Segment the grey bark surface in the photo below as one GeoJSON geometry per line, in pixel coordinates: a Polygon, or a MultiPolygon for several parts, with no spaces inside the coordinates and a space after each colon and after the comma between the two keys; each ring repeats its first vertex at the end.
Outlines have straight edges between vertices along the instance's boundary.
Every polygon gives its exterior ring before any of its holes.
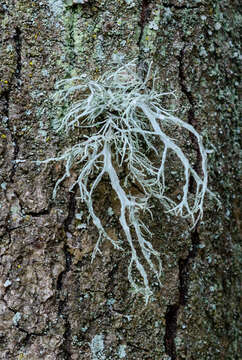
{"type": "MultiPolygon", "coordinates": [[[[98,360],[125,359],[152,360],[239,359],[239,232],[239,188],[238,169],[239,147],[238,111],[239,61],[239,29],[241,22],[238,0],[205,1],[93,0],[84,2],[71,0],[2,0],[0,6],[0,205],[0,359],[98,360]],[[105,241],[101,246],[102,253],[91,263],[91,257],[98,235],[96,229],[88,219],[87,208],[78,200],[78,189],[68,192],[69,186],[78,173],[78,167],[69,180],[62,184],[56,199],[52,199],[53,188],[64,169],[60,163],[38,165],[32,161],[55,156],[79,139],[81,133],[75,132],[67,139],[57,134],[51,125],[54,118],[64,113],[66,105],[57,109],[51,99],[56,81],[85,72],[96,78],[109,68],[112,54],[121,53],[127,60],[136,58],[142,69],[146,61],[153,60],[158,70],[158,86],[166,91],[175,90],[177,95],[176,113],[203,134],[206,146],[215,150],[209,157],[209,186],[222,200],[222,208],[215,202],[207,199],[202,220],[195,229],[189,231],[189,223],[170,217],[154,202],[153,219],[143,219],[152,223],[152,244],[161,254],[164,269],[161,288],[151,279],[154,296],[146,307],[142,296],[133,296],[127,278],[127,269],[129,262],[129,248],[120,253],[105,241]],[[80,221],[76,215],[81,212],[84,216],[80,221]],[[27,161],[15,163],[18,158],[27,161]]],[[[96,208],[111,237],[123,238],[118,221],[119,205],[108,182],[103,182],[96,193],[96,208]],[[114,210],[111,217],[108,208],[114,210]]],[[[193,137],[184,140],[185,147],[198,169],[199,155],[193,137]]],[[[175,164],[169,164],[171,191],[180,191],[175,182],[177,168],[175,164]]]]}

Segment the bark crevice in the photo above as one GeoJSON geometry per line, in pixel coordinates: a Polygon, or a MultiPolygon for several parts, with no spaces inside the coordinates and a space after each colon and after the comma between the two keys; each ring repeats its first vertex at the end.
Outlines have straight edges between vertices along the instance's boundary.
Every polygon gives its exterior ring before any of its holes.
{"type": "Polygon", "coordinates": [[[197,256],[200,241],[198,232],[196,227],[191,234],[192,247],[185,259],[180,258],[178,263],[179,269],[179,294],[178,303],[174,304],[168,306],[165,317],[166,325],[164,343],[166,354],[170,356],[172,360],[177,360],[176,345],[175,340],[177,332],[177,320],[179,313],[180,309],[185,306],[188,302],[188,295],[190,272],[191,271],[190,266],[191,261],[197,256]]]}
{"type": "MultiPolygon", "coordinates": [[[[191,233],[191,241],[192,247],[185,259],[180,258],[178,262],[179,272],[179,295],[178,302],[168,306],[165,317],[166,325],[164,343],[166,352],[171,358],[171,360],[176,360],[177,356],[175,339],[177,334],[177,320],[180,309],[186,305],[188,301],[188,295],[190,272],[190,263],[197,255],[200,241],[197,226],[191,233]]],[[[181,90],[187,99],[189,104],[189,107],[187,115],[189,124],[196,128],[195,110],[195,101],[191,91],[188,88],[186,84],[186,79],[184,65],[186,46],[185,44],[180,53],[179,57],[177,57],[179,63],[178,70],[179,82],[181,90]]],[[[200,154],[198,145],[195,136],[191,135],[191,143],[196,152],[196,162],[194,166],[195,170],[199,173],[199,167],[201,154],[200,154]]],[[[190,180],[189,192],[194,193],[195,189],[195,184],[192,177],[190,180]]]]}
{"type": "Polygon", "coordinates": [[[138,46],[140,49],[140,46],[144,31],[144,28],[148,21],[151,13],[149,8],[150,0],[142,0],[140,16],[140,20],[138,25],[140,26],[140,33],[138,41],[138,46]]]}
{"type": "MultiPolygon", "coordinates": [[[[191,90],[189,90],[186,84],[186,79],[185,70],[184,66],[185,60],[186,45],[184,45],[181,51],[179,56],[177,57],[179,65],[178,68],[179,83],[182,92],[187,99],[189,104],[189,108],[187,113],[187,117],[188,123],[194,127],[196,130],[197,120],[196,122],[195,111],[195,100],[191,90]]],[[[189,134],[190,137],[192,145],[196,153],[196,161],[194,165],[194,167],[195,171],[199,174],[201,171],[200,167],[201,159],[201,155],[199,150],[199,146],[196,138],[193,134],[189,134]]],[[[189,190],[192,194],[196,191],[195,186],[196,188],[196,185],[193,177],[190,178],[189,190]]]]}
{"type": "Polygon", "coordinates": [[[166,8],[172,8],[176,10],[183,10],[198,9],[202,7],[203,6],[202,2],[201,4],[191,5],[190,6],[186,4],[184,5],[179,5],[167,3],[163,3],[162,5],[166,8]]]}
{"type": "MultiPolygon", "coordinates": [[[[10,128],[10,115],[9,111],[10,105],[10,98],[14,80],[16,84],[17,89],[21,84],[21,80],[22,58],[22,33],[19,27],[15,27],[15,35],[13,36],[15,52],[16,56],[16,64],[15,71],[8,89],[5,93],[6,108],[5,113],[10,128]]],[[[12,167],[9,178],[10,182],[13,183],[13,179],[15,175],[16,169],[16,162],[15,162],[18,156],[19,150],[19,146],[17,137],[15,132],[14,129],[9,130],[9,131],[11,135],[13,147],[12,166],[12,167]]]]}
{"type": "MultiPolygon", "coordinates": [[[[62,349],[63,353],[65,359],[70,359],[71,355],[70,351],[71,333],[71,327],[69,319],[68,298],[68,294],[63,293],[64,283],[64,278],[71,269],[72,260],[70,252],[69,252],[67,243],[65,242],[63,248],[65,259],[65,268],[58,276],[56,288],[59,294],[58,317],[61,317],[64,321],[64,329],[62,349]]],[[[68,210],[68,214],[65,220],[63,225],[65,234],[69,231],[69,227],[74,219],[76,210],[76,198],[77,186],[75,186],[69,196],[68,210]]]]}

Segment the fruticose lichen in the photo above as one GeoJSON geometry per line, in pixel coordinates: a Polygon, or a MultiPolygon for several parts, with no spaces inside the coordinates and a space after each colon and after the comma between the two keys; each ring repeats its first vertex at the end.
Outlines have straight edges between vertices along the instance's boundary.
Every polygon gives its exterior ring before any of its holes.
{"type": "Polygon", "coordinates": [[[172,94],[157,92],[155,88],[155,75],[151,76],[151,63],[145,80],[138,75],[136,63],[133,61],[126,64],[120,64],[111,70],[106,72],[97,80],[90,79],[86,74],[66,80],[58,81],[55,98],[58,103],[72,102],[64,117],[56,120],[55,124],[59,133],[63,133],[67,136],[77,128],[86,128],[91,135],[83,135],[81,140],[59,156],[47,159],[43,162],[60,161],[65,162],[65,173],[57,182],[53,192],[54,198],[60,183],[68,177],[73,166],[80,166],[79,175],[72,185],[70,191],[78,184],[81,201],[85,202],[92,220],[99,232],[99,237],[93,253],[93,259],[99,250],[101,240],[108,239],[117,249],[121,249],[121,243],[113,240],[108,234],[94,209],[93,194],[103,177],[108,175],[110,183],[120,202],[120,224],[131,251],[131,259],[128,269],[128,278],[135,292],[143,293],[147,302],[151,293],[146,269],[137,253],[135,242],[137,242],[144,258],[150,269],[160,282],[162,267],[160,254],[154,249],[148,238],[152,234],[141,219],[142,213],[147,212],[152,216],[151,207],[151,198],[158,199],[163,205],[166,211],[182,218],[190,218],[193,227],[202,218],[204,198],[208,191],[207,154],[200,135],[193,126],[183,121],[161,106],[161,101],[172,94]],[[190,133],[197,142],[201,161],[200,165],[201,175],[197,172],[182,149],[177,143],[176,139],[171,138],[169,134],[175,125],[180,131],[190,133]],[[183,174],[182,183],[177,185],[182,188],[179,202],[167,194],[167,176],[166,171],[167,159],[171,153],[179,163],[183,174]],[[134,265],[142,277],[143,285],[139,286],[132,275],[134,265]],[[139,195],[133,195],[130,191],[130,183],[136,184],[139,189],[139,195]],[[121,179],[118,172],[122,168],[126,168],[126,177],[121,179]],[[189,192],[189,185],[193,178],[194,195],[189,192]],[[144,148],[148,149],[149,155],[145,153],[144,148]],[[152,76],[152,84],[149,83],[152,76]]]}

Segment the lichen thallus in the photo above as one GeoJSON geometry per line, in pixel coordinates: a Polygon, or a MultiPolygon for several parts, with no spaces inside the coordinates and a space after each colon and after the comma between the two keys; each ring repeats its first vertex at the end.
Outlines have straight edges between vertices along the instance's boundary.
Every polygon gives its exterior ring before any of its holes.
{"type": "Polygon", "coordinates": [[[214,196],[208,188],[207,154],[209,151],[205,149],[201,136],[192,125],[174,116],[174,112],[168,111],[161,106],[162,99],[172,93],[158,93],[155,88],[155,74],[152,83],[148,88],[147,84],[151,77],[152,65],[149,66],[146,78],[142,80],[138,75],[135,60],[128,63],[120,65],[106,72],[96,80],[92,80],[86,74],[57,82],[55,100],[61,104],[74,99],[63,117],[56,120],[55,125],[58,132],[66,135],[77,127],[84,128],[89,128],[90,135],[84,135],[81,142],[77,143],[57,157],[49,158],[41,162],[61,161],[65,162],[65,173],[56,183],[53,194],[54,198],[60,183],[70,176],[70,170],[79,163],[79,175],[69,190],[78,184],[81,201],[86,204],[91,218],[100,233],[92,256],[93,260],[99,249],[101,240],[108,239],[117,249],[121,249],[121,241],[115,241],[108,234],[94,209],[93,198],[93,193],[104,176],[108,176],[112,188],[120,202],[120,213],[119,220],[124,236],[130,247],[131,257],[128,269],[128,278],[135,292],[144,293],[146,303],[152,293],[148,279],[147,266],[156,277],[159,282],[162,270],[161,256],[153,247],[148,238],[152,234],[141,218],[144,211],[151,214],[151,198],[158,199],[166,211],[182,218],[189,218],[193,227],[202,218],[205,194],[209,193],[214,196]],[[200,154],[200,175],[194,168],[183,150],[177,143],[176,139],[171,138],[164,129],[175,126],[185,132],[190,133],[196,141],[200,154]],[[177,185],[182,189],[179,200],[172,198],[167,194],[166,173],[168,153],[172,153],[180,165],[180,170],[183,175],[183,182],[177,185]],[[129,182],[136,183],[142,191],[136,196],[129,191],[129,182]],[[125,165],[127,173],[125,180],[121,181],[118,171],[125,165]],[[134,268],[141,274],[141,287],[133,275],[134,268]],[[148,148],[156,158],[155,162],[143,151],[144,146],[148,148]],[[195,192],[190,195],[189,184],[192,177],[195,192]],[[145,258],[146,266],[142,261],[138,252],[145,258]],[[162,151],[156,145],[160,144],[162,151]],[[135,243],[140,247],[139,252],[135,243]],[[90,187],[91,176],[93,181],[90,187]]]}

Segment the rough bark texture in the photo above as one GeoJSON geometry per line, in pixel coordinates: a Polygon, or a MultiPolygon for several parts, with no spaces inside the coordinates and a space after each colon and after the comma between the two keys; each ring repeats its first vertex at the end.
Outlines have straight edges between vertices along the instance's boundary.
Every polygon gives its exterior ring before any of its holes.
{"type": "MultiPolygon", "coordinates": [[[[238,120],[239,34],[239,1],[225,0],[188,1],[178,0],[163,1],[159,0],[91,0],[81,4],[73,0],[2,0],[0,6],[1,35],[0,62],[0,234],[0,359],[68,359],[95,360],[132,359],[141,360],[210,359],[239,360],[238,322],[239,312],[239,238],[238,161],[239,145],[238,120]],[[118,252],[108,243],[102,243],[102,254],[91,263],[91,254],[98,235],[93,225],[87,223],[88,214],[84,205],[79,202],[77,188],[70,194],[67,189],[72,181],[63,183],[56,200],[52,200],[53,186],[64,170],[60,164],[37,165],[31,161],[56,155],[79,137],[74,133],[68,140],[57,135],[52,126],[52,120],[62,113],[53,106],[51,96],[56,80],[87,72],[96,77],[108,68],[112,54],[118,52],[126,55],[128,59],[137,58],[141,65],[148,59],[153,59],[159,70],[159,86],[166,90],[177,90],[179,114],[204,135],[204,140],[208,147],[214,144],[216,150],[209,158],[210,186],[221,198],[223,206],[220,210],[215,202],[206,201],[204,219],[195,230],[190,231],[187,222],[168,217],[156,203],[152,227],[154,235],[152,241],[154,248],[161,252],[164,269],[161,289],[153,282],[154,297],[146,307],[141,296],[132,296],[127,278],[128,251],[118,252]],[[74,215],[83,210],[83,221],[88,227],[79,230],[80,222],[74,215]],[[26,159],[24,163],[14,164],[15,159],[26,159]]],[[[96,206],[112,236],[122,238],[118,221],[119,206],[108,183],[103,183],[96,195],[96,206]],[[110,206],[114,213],[111,217],[107,211],[110,206]]],[[[189,138],[184,145],[198,163],[199,157],[194,139],[189,138]]]]}

